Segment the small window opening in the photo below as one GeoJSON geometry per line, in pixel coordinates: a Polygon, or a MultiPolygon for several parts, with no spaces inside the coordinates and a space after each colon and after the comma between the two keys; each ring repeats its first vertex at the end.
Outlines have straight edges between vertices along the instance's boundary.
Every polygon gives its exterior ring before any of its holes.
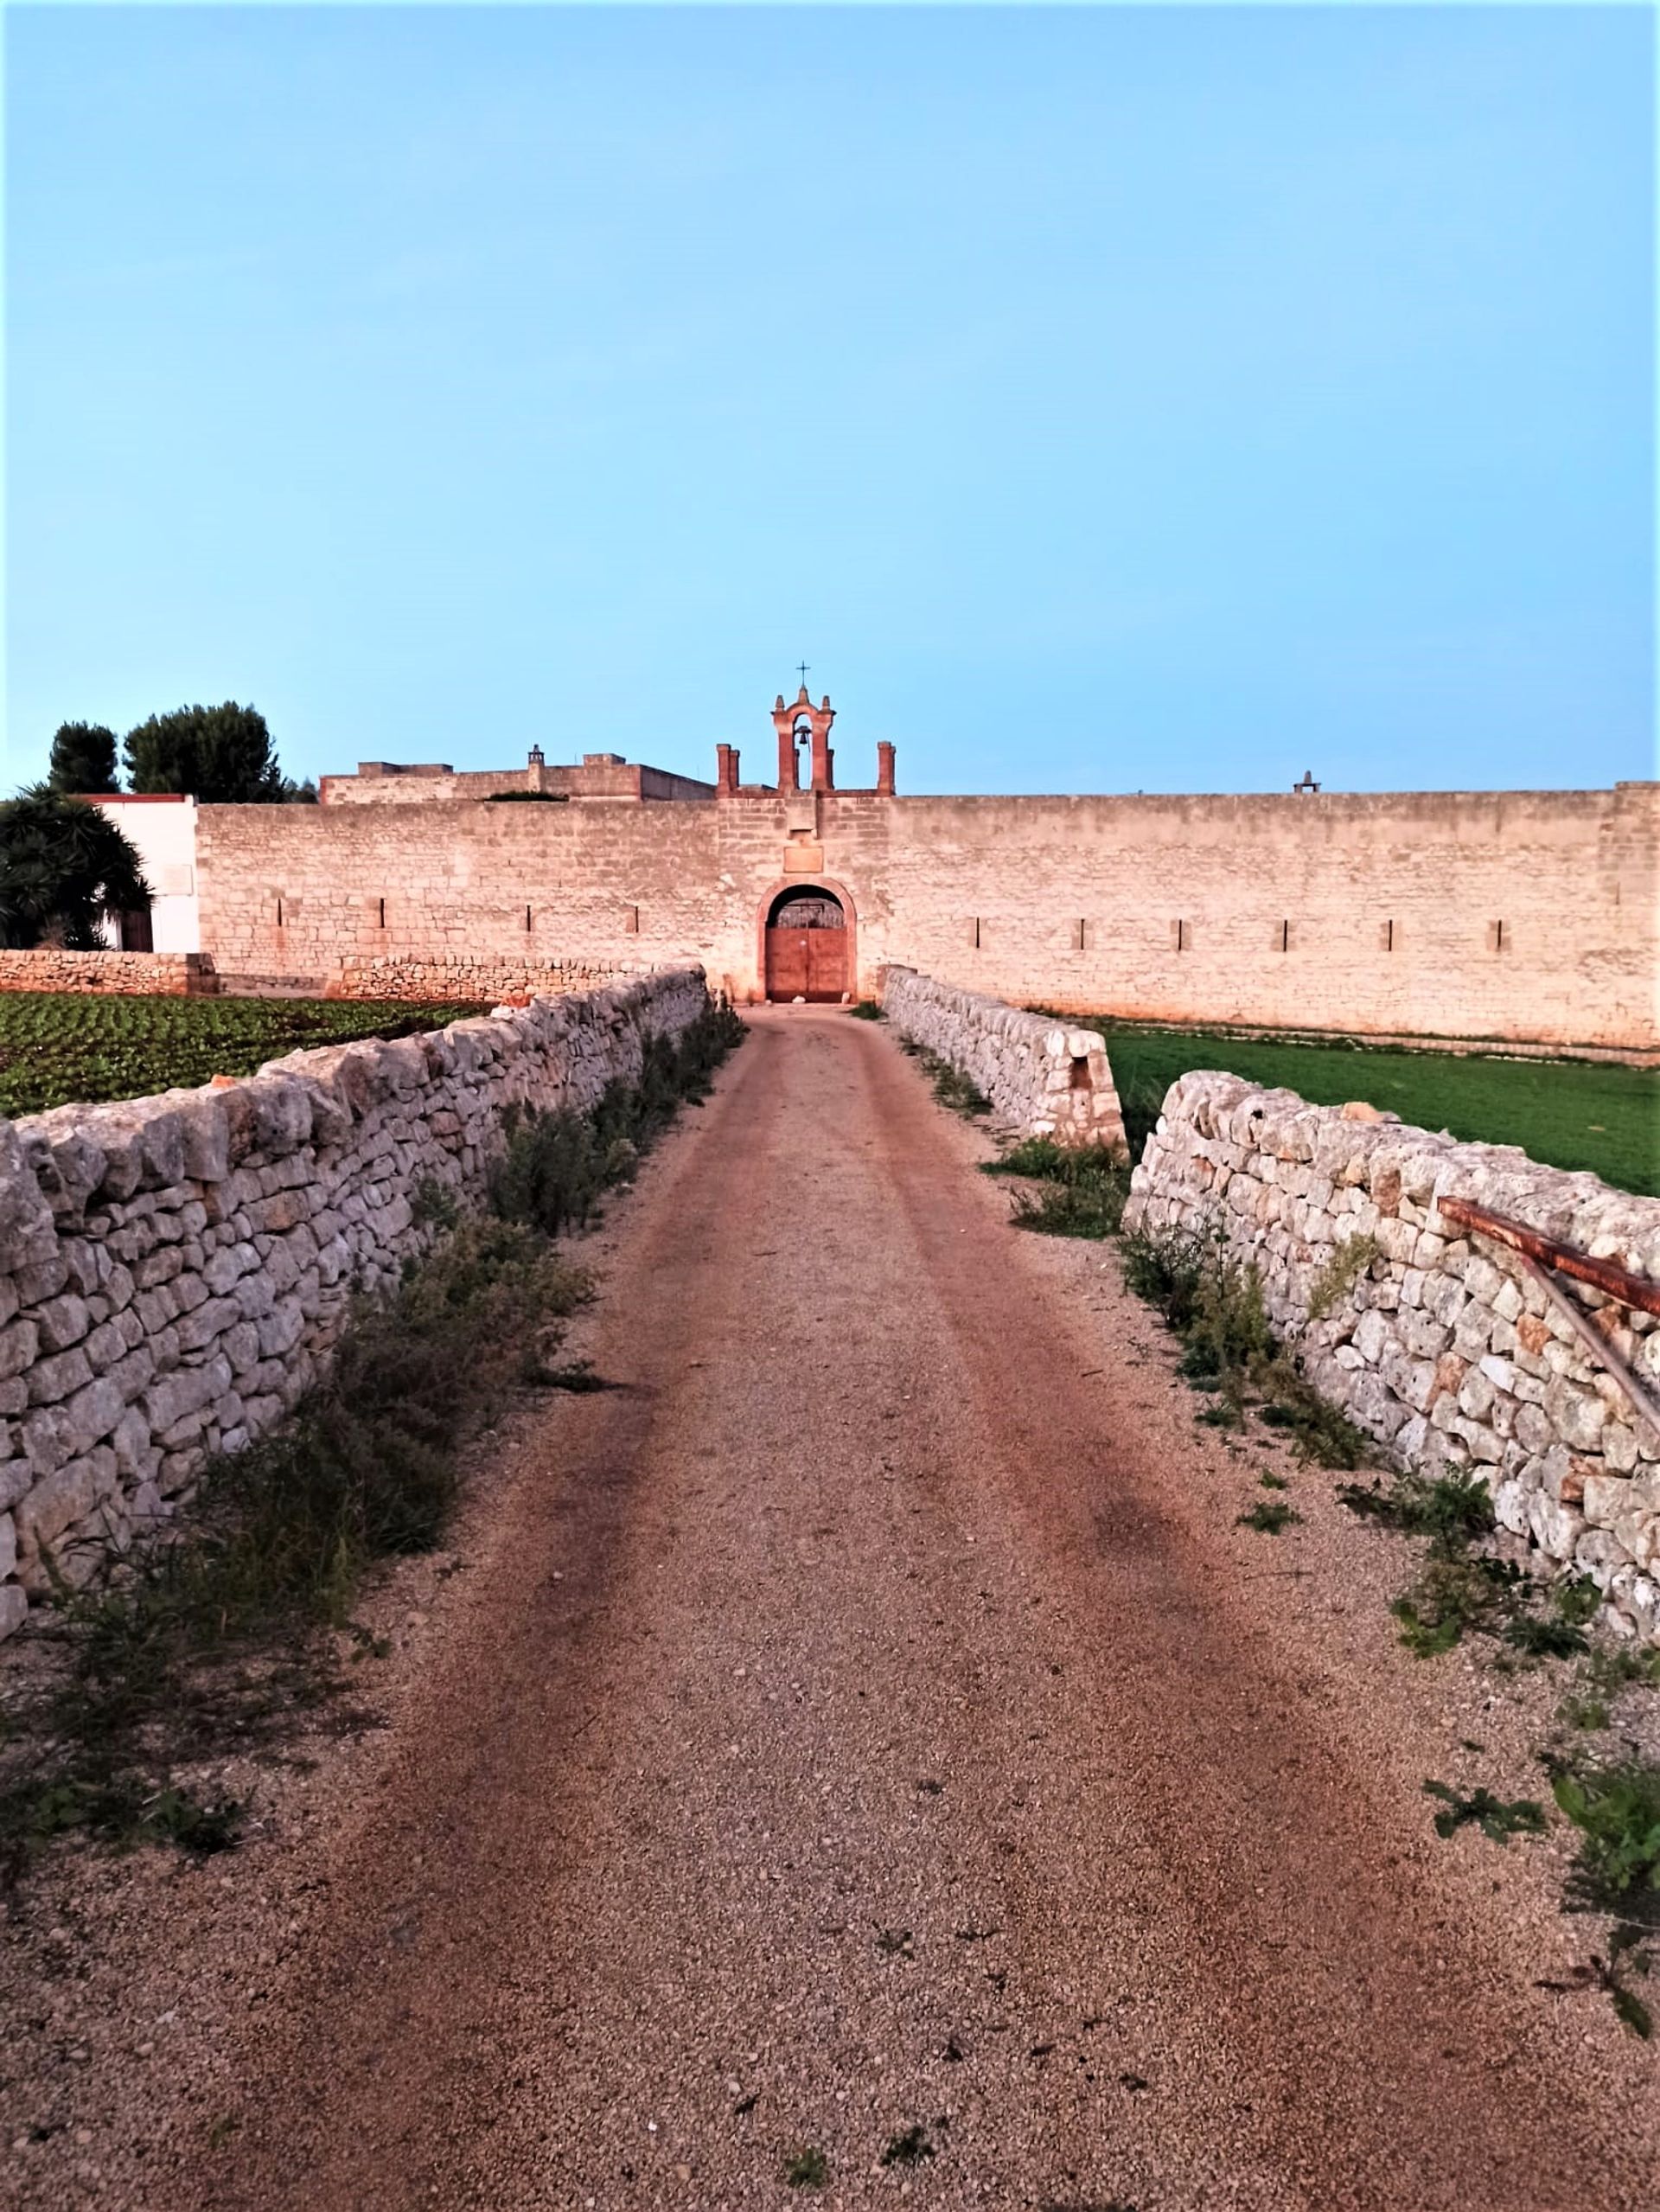
{"type": "Polygon", "coordinates": [[[1395,948],[1395,924],[1391,917],[1383,924],[1383,949],[1387,952],[1392,952],[1395,948]]]}
{"type": "Polygon", "coordinates": [[[386,901],[384,896],[377,899],[378,918],[377,926],[384,930],[386,925],[386,901]]]}
{"type": "Polygon", "coordinates": [[[1087,949],[1087,930],[1085,918],[1080,917],[1074,922],[1072,929],[1072,949],[1080,951],[1087,949]]]}
{"type": "Polygon", "coordinates": [[[531,931],[533,925],[531,905],[527,904],[525,908],[524,929],[527,932],[531,931]]]}
{"type": "Polygon", "coordinates": [[[1091,1087],[1088,1057],[1080,1055],[1071,1057],[1069,1073],[1069,1089],[1074,1091],[1087,1091],[1091,1087]]]}
{"type": "Polygon", "coordinates": [[[1283,919],[1280,925],[1280,949],[1283,954],[1289,951],[1289,919],[1283,919]]]}
{"type": "Polygon", "coordinates": [[[1178,954],[1191,948],[1191,938],[1188,925],[1184,919],[1177,919],[1173,924],[1173,942],[1175,949],[1178,954]]]}
{"type": "Polygon", "coordinates": [[[280,930],[284,925],[284,900],[280,893],[275,899],[275,926],[280,930]]]}

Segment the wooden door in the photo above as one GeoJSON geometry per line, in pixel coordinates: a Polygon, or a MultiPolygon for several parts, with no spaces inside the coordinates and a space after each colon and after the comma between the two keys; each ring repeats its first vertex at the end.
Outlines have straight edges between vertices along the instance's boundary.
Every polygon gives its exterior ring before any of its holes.
{"type": "Polygon", "coordinates": [[[769,1000],[783,1001],[808,997],[812,956],[810,948],[814,937],[827,933],[808,930],[774,927],[766,930],[766,990],[769,1000]]]}
{"type": "Polygon", "coordinates": [[[848,989],[846,951],[848,937],[845,928],[820,928],[803,932],[808,941],[808,984],[806,995],[810,1001],[838,1002],[848,989]]]}

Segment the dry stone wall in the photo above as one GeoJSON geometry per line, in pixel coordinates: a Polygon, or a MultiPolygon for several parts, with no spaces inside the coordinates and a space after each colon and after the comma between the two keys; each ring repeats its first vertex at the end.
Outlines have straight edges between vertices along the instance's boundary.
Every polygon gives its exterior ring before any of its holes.
{"type": "Polygon", "coordinates": [[[968,1076],[999,1116],[1025,1136],[1045,1136],[1067,1145],[1100,1144],[1122,1149],[1126,1141],[1121,1113],[1101,1034],[1065,1026],[894,966],[884,972],[882,1009],[895,1030],[968,1076]]]}
{"type": "Polygon", "coordinates": [[[510,1101],[586,1110],[611,1081],[637,1079],[648,1036],[681,1032],[708,1004],[702,971],[694,968],[460,1021],[425,1035],[295,1052],[251,1078],[100,1107],[70,1106],[0,1126],[0,1635],[16,1629],[55,1564],[72,1578],[89,1568],[95,1547],[163,1517],[214,1453],[235,1450],[279,1423],[317,1373],[357,1289],[386,1285],[431,1239],[414,1201],[429,1178],[469,1204],[481,1199],[510,1101]]]}
{"type": "Polygon", "coordinates": [[[559,962],[519,960],[493,956],[452,955],[439,958],[391,956],[347,956],[327,982],[325,996],[349,999],[494,1002],[526,996],[554,996],[589,991],[641,971],[641,963],[587,960],[559,962]]]}
{"type": "MultiPolygon", "coordinates": [[[[1635,1412],[1629,1397],[1510,1251],[1442,1218],[1440,1200],[1465,1199],[1644,1276],[1660,1277],[1660,1200],[1624,1194],[1592,1176],[1540,1166],[1517,1148],[1463,1143],[1358,1109],[1314,1107],[1290,1091],[1259,1090],[1227,1073],[1192,1072],[1172,1085],[1133,1177],[1126,1226],[1224,1234],[1229,1249],[1259,1269],[1271,1318],[1299,1350],[1311,1381],[1408,1467],[1465,1469],[1490,1485],[1499,1525],[1531,1542],[1549,1561],[1595,1579],[1614,1627],[1660,1642],[1660,1435],[1635,1412]]],[[[1654,1399],[1660,1399],[1660,1323],[1579,1284],[1566,1286],[1654,1399]]]]}
{"type": "Polygon", "coordinates": [[[0,990],[27,993],[99,993],[116,995],[212,995],[219,988],[213,959],[206,954],[139,953],[116,950],[69,951],[57,947],[22,950],[0,949],[0,990]]]}

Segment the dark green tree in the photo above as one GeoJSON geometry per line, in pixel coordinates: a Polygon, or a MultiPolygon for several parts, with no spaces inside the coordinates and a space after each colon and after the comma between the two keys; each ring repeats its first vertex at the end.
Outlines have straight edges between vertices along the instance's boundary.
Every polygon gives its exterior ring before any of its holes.
{"type": "Polygon", "coordinates": [[[137,854],[123,831],[98,809],[42,783],[26,789],[0,808],[0,945],[18,949],[54,943],[74,950],[94,950],[100,943],[98,924],[103,916],[143,911],[151,903],[137,854]]]}
{"type": "Polygon", "coordinates": [[[58,728],[52,743],[48,783],[53,790],[64,793],[90,795],[118,791],[116,733],[104,726],[67,721],[58,728]]]}
{"type": "Polygon", "coordinates": [[[227,701],[218,706],[189,706],[149,719],[130,731],[124,741],[124,756],[131,789],[137,794],[176,793],[188,795],[205,803],[244,803],[279,801],[284,796],[284,782],[265,718],[254,707],[227,701]]]}

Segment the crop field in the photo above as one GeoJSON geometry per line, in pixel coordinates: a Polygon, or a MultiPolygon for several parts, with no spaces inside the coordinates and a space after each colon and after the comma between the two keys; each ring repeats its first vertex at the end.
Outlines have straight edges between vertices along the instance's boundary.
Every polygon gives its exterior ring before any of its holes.
{"type": "Polygon", "coordinates": [[[395,1038],[424,1032],[482,1010],[471,1004],[235,998],[99,997],[83,994],[0,993],[0,1113],[13,1117],[73,1102],[99,1102],[146,1096],[170,1088],[201,1085],[215,1075],[246,1076],[291,1051],[367,1037],[395,1038]]]}
{"type": "Polygon", "coordinates": [[[1092,1023],[1104,1031],[1133,1154],[1138,1155],[1169,1085],[1178,1075],[1196,1068],[1224,1069],[1256,1084],[1290,1089],[1313,1103],[1331,1106],[1361,1098],[1411,1124],[1470,1141],[1519,1145],[1534,1159],[1566,1169],[1589,1169],[1612,1185],[1636,1192],[1660,1196],[1660,1070],[1582,1061],[1527,1059],[1375,1047],[1345,1039],[1252,1039],[1220,1032],[1183,1031],[1122,1024],[1096,1016],[1092,1023]]]}

